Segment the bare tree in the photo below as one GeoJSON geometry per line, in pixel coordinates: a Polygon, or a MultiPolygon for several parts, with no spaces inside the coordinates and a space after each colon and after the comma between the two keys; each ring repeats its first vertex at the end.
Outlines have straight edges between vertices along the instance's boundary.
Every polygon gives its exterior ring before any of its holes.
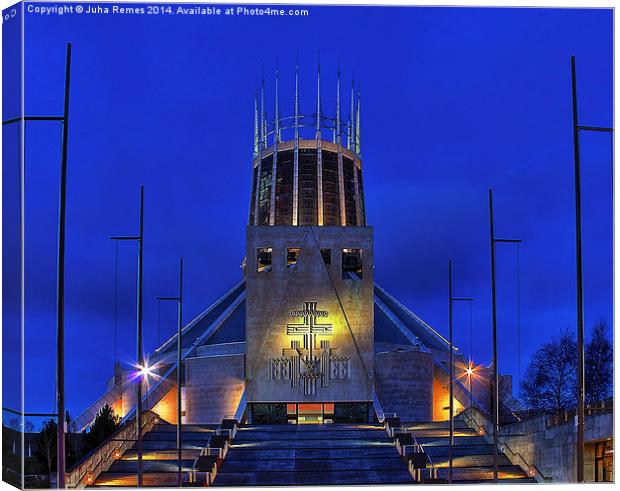
{"type": "Polygon", "coordinates": [[[522,398],[528,406],[553,411],[559,411],[574,407],[576,400],[577,370],[577,350],[576,343],[571,333],[566,329],[550,342],[546,343],[533,354],[524,379],[521,385],[522,398]]]}
{"type": "Polygon", "coordinates": [[[603,400],[611,396],[613,388],[613,346],[608,335],[609,328],[605,319],[598,319],[593,327],[588,342],[585,348],[585,372],[586,394],[586,403],[590,404],[594,404],[603,400]]]}
{"type": "Polygon", "coordinates": [[[35,449],[35,454],[38,460],[45,465],[48,477],[49,480],[55,464],[57,449],[57,424],[52,418],[43,425],[38,437],[35,449]]]}

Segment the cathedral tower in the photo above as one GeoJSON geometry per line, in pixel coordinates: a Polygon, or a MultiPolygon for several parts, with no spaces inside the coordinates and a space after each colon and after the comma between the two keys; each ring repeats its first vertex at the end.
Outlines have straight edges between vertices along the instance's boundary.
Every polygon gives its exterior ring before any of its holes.
{"type": "Polygon", "coordinates": [[[274,82],[273,118],[267,118],[264,82],[255,97],[254,124],[253,176],[246,244],[246,392],[250,417],[256,422],[292,422],[367,421],[371,413],[374,390],[373,252],[373,230],[366,225],[363,188],[360,134],[360,97],[352,83],[347,122],[342,119],[340,76],[339,71],[334,86],[337,101],[334,116],[324,114],[321,102],[321,66],[317,70],[315,101],[309,114],[301,112],[298,66],[295,73],[295,87],[292,115],[282,115],[280,110],[278,70],[274,82]]]}

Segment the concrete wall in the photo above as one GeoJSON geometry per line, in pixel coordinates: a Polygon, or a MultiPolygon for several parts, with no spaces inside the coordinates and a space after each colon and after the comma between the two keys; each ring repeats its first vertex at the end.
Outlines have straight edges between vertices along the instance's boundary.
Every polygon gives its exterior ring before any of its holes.
{"type": "Polygon", "coordinates": [[[372,401],[374,367],[373,236],[372,227],[320,227],[248,226],[247,231],[246,256],[247,260],[246,283],[246,329],[248,402],[339,401],[372,401]],[[292,387],[290,380],[277,380],[269,377],[269,358],[283,356],[283,349],[290,349],[292,340],[301,340],[301,336],[286,336],[286,323],[297,323],[303,319],[291,317],[291,310],[301,309],[306,301],[318,302],[317,309],[329,311],[329,316],[319,321],[333,325],[333,335],[318,336],[317,341],[328,340],[337,355],[350,357],[350,374],[347,380],[332,379],[329,387],[318,386],[315,395],[305,395],[301,387],[292,387]],[[342,279],[341,265],[342,248],[359,248],[363,250],[363,280],[342,279]],[[272,247],[272,271],[258,273],[256,264],[257,248],[272,247]],[[295,267],[287,270],[286,257],[288,247],[301,247],[301,255],[295,267]],[[325,266],[319,248],[331,248],[331,265],[325,266]]]}
{"type": "MultiPolygon", "coordinates": [[[[505,442],[510,450],[505,453],[512,460],[511,453],[520,455],[527,464],[533,465],[546,477],[558,482],[576,482],[577,477],[576,460],[576,444],[577,436],[576,427],[573,419],[558,424],[548,425],[548,416],[542,415],[518,423],[502,426],[500,434],[500,444],[505,442]]],[[[595,442],[613,438],[613,412],[611,411],[586,416],[585,425],[585,435],[586,449],[590,448],[590,456],[586,451],[585,468],[585,481],[594,481],[594,459],[590,445],[595,442]]],[[[486,428],[486,437],[492,434],[492,425],[476,410],[473,414],[475,420],[486,428]]],[[[512,461],[516,466],[521,464],[517,461],[512,461]]]]}
{"type": "Polygon", "coordinates": [[[411,349],[412,350],[395,350],[378,353],[375,358],[375,388],[384,412],[389,413],[396,413],[404,421],[410,422],[423,421],[430,421],[432,416],[433,388],[433,356],[429,353],[411,349]]]}
{"type": "Polygon", "coordinates": [[[164,397],[153,406],[152,411],[156,413],[160,418],[169,423],[173,424],[177,424],[177,389],[176,385],[172,389],[168,391],[164,397]]]}
{"type": "Polygon", "coordinates": [[[234,415],[244,390],[244,355],[226,355],[222,356],[191,358],[185,360],[185,376],[186,383],[182,393],[185,412],[184,423],[219,423],[225,417],[234,415]]]}
{"type": "MultiPolygon", "coordinates": [[[[449,384],[436,376],[433,379],[432,408],[432,421],[445,421],[449,420],[449,403],[450,399],[449,394],[449,384]]],[[[464,406],[456,396],[456,390],[453,399],[453,415],[457,415],[463,410],[464,406]]],[[[453,386],[454,389],[457,386],[453,386]]]]}

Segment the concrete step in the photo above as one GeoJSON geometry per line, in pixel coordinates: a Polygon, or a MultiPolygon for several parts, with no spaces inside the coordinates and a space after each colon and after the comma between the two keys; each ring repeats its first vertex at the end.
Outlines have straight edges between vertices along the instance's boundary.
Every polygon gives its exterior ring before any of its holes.
{"type": "Polygon", "coordinates": [[[287,459],[327,459],[331,458],[336,459],[350,458],[355,459],[380,459],[394,457],[397,453],[394,446],[350,448],[281,448],[276,449],[270,448],[264,448],[246,447],[234,446],[228,453],[226,460],[233,459],[258,460],[287,459]]]}
{"type": "Polygon", "coordinates": [[[307,431],[293,432],[265,431],[259,429],[251,431],[239,430],[234,441],[266,441],[298,439],[311,440],[340,439],[365,439],[388,438],[386,431],[374,429],[357,430],[351,429],[345,430],[341,429],[330,431],[314,431],[316,432],[307,431]]]}
{"type": "MultiPolygon", "coordinates": [[[[401,425],[407,427],[407,429],[411,431],[424,430],[437,430],[442,429],[449,430],[449,421],[434,421],[432,422],[402,422],[401,425]]],[[[454,428],[461,430],[466,430],[470,429],[464,421],[454,420],[454,428]]]]}
{"type": "MultiPolygon", "coordinates": [[[[521,478],[506,478],[501,480],[498,484],[528,484],[537,483],[536,479],[532,478],[525,477],[521,478]]],[[[479,484],[493,484],[488,480],[453,480],[453,484],[464,484],[468,485],[479,484]]]]}
{"type": "MultiPolygon", "coordinates": [[[[464,481],[486,481],[493,480],[493,466],[481,466],[479,467],[475,467],[453,468],[453,480],[464,481]]],[[[520,467],[511,465],[498,466],[498,477],[500,480],[511,479],[527,479],[527,477],[520,467]]],[[[441,478],[447,478],[449,473],[449,468],[440,468],[437,475],[441,478]]]]}
{"type": "MultiPolygon", "coordinates": [[[[492,455],[493,451],[493,446],[490,444],[483,443],[485,444],[471,445],[461,445],[453,447],[453,456],[476,455],[492,455]]],[[[438,445],[434,446],[428,445],[424,445],[424,451],[429,454],[433,458],[437,457],[448,456],[449,452],[449,445],[438,445]]]]}
{"type": "Polygon", "coordinates": [[[381,425],[364,425],[325,424],[321,425],[276,425],[244,427],[239,431],[217,476],[214,485],[219,486],[286,486],[309,485],[390,484],[413,483],[406,464],[399,456],[392,441],[381,425]]]}
{"type": "MultiPolygon", "coordinates": [[[[137,475],[133,473],[103,472],[95,481],[94,486],[101,487],[137,487],[137,475]]],[[[143,487],[177,487],[178,481],[178,476],[176,472],[159,472],[157,473],[147,473],[143,474],[143,487]]]]}
{"type": "MultiPolygon", "coordinates": [[[[143,473],[162,472],[176,472],[178,468],[177,460],[143,460],[143,473]]],[[[137,473],[137,460],[117,460],[110,467],[109,472],[122,473],[137,473]]],[[[194,463],[195,459],[182,460],[182,469],[186,471],[190,470],[194,463]]]]}
{"type": "MultiPolygon", "coordinates": [[[[199,425],[195,424],[183,424],[182,427],[182,433],[189,432],[195,433],[208,432],[214,432],[218,425],[212,424],[199,425]]],[[[150,432],[161,433],[159,432],[176,433],[176,425],[164,422],[156,423],[150,432]]]]}
{"type": "MultiPolygon", "coordinates": [[[[144,451],[161,450],[169,450],[176,449],[176,441],[172,440],[168,441],[148,440],[144,439],[143,442],[142,447],[144,451]]],[[[201,441],[182,441],[182,449],[200,449],[204,447],[209,440],[203,440],[201,441]]],[[[135,451],[135,445],[131,448],[135,451]]]]}
{"type": "Polygon", "coordinates": [[[251,431],[266,431],[302,433],[309,432],[309,433],[318,432],[329,432],[339,430],[352,430],[357,431],[365,429],[383,430],[383,425],[376,423],[350,424],[341,423],[335,423],[331,424],[309,424],[305,425],[285,424],[276,424],[256,425],[250,424],[241,426],[240,431],[250,430],[251,431]]]}
{"type": "Polygon", "coordinates": [[[261,460],[251,460],[235,458],[226,458],[221,471],[230,473],[243,472],[258,472],[265,471],[276,472],[307,471],[326,472],[362,470],[403,470],[403,462],[401,458],[394,453],[393,456],[374,459],[335,458],[317,459],[283,459],[261,460]]]}
{"type": "Polygon", "coordinates": [[[327,438],[322,440],[310,439],[270,440],[240,441],[238,444],[236,438],[232,443],[231,448],[277,449],[321,448],[360,448],[379,447],[383,446],[387,447],[394,448],[393,442],[387,439],[331,439],[327,438]]]}
{"type": "MultiPolygon", "coordinates": [[[[477,445],[481,445],[486,444],[486,440],[482,437],[478,436],[455,436],[453,440],[455,446],[477,445]]],[[[449,437],[422,437],[415,435],[417,442],[425,446],[449,446],[449,437]]]]}
{"type": "MultiPolygon", "coordinates": [[[[493,466],[493,455],[491,454],[478,455],[472,454],[467,455],[453,456],[453,467],[465,467],[488,466],[493,466]]],[[[449,463],[448,455],[443,456],[435,455],[430,456],[435,467],[448,467],[449,463]]],[[[498,457],[498,465],[511,465],[510,460],[505,455],[501,454],[498,457]]]]}
{"type": "MultiPolygon", "coordinates": [[[[144,435],[143,441],[172,441],[176,442],[176,433],[153,433],[149,432],[144,435]]],[[[181,433],[182,441],[197,442],[208,441],[214,433],[181,433]]]]}
{"type": "MultiPolygon", "coordinates": [[[[424,437],[449,437],[449,429],[432,429],[412,430],[408,429],[407,431],[413,433],[417,438],[424,437]]],[[[474,430],[470,429],[455,429],[453,433],[454,437],[480,437],[474,430]]]]}
{"type": "MultiPolygon", "coordinates": [[[[176,448],[175,449],[163,450],[157,450],[143,451],[143,460],[176,460],[178,455],[176,448]]],[[[182,459],[196,459],[200,454],[200,449],[182,449],[182,459]]],[[[125,452],[119,460],[137,460],[137,451],[134,449],[130,449],[125,452]]]]}
{"type": "Polygon", "coordinates": [[[287,472],[270,472],[272,471],[235,473],[219,472],[213,485],[218,486],[289,486],[312,485],[339,485],[388,484],[411,484],[412,480],[406,468],[399,470],[357,470],[353,471],[341,470],[330,472],[301,471],[287,472]]]}

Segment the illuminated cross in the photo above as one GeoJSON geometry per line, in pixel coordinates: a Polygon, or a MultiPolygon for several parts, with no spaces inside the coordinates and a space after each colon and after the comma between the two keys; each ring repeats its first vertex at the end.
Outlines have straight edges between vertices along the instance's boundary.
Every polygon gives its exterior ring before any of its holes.
{"type": "MultiPolygon", "coordinates": [[[[292,369],[296,374],[306,380],[304,389],[305,393],[310,393],[314,394],[316,389],[316,380],[320,379],[326,376],[325,371],[330,368],[323,366],[329,364],[330,349],[325,350],[316,346],[316,335],[327,335],[331,336],[333,333],[333,328],[332,324],[324,324],[316,321],[321,315],[317,309],[317,302],[304,302],[302,311],[298,314],[303,317],[303,323],[286,324],[286,334],[290,336],[301,336],[303,339],[302,347],[297,341],[291,341],[291,349],[282,350],[285,356],[291,356],[293,361],[297,358],[296,368],[292,369]],[[301,373],[299,362],[303,363],[305,371],[301,373]],[[323,362],[319,361],[324,358],[323,362]]],[[[297,380],[294,380],[293,384],[297,384],[297,380]]]]}
{"type": "Polygon", "coordinates": [[[303,349],[309,351],[309,359],[312,359],[315,348],[315,334],[328,335],[333,335],[333,328],[332,324],[322,324],[317,322],[317,302],[304,302],[303,306],[304,322],[300,324],[287,324],[286,329],[286,334],[290,336],[303,336],[303,349]]]}

